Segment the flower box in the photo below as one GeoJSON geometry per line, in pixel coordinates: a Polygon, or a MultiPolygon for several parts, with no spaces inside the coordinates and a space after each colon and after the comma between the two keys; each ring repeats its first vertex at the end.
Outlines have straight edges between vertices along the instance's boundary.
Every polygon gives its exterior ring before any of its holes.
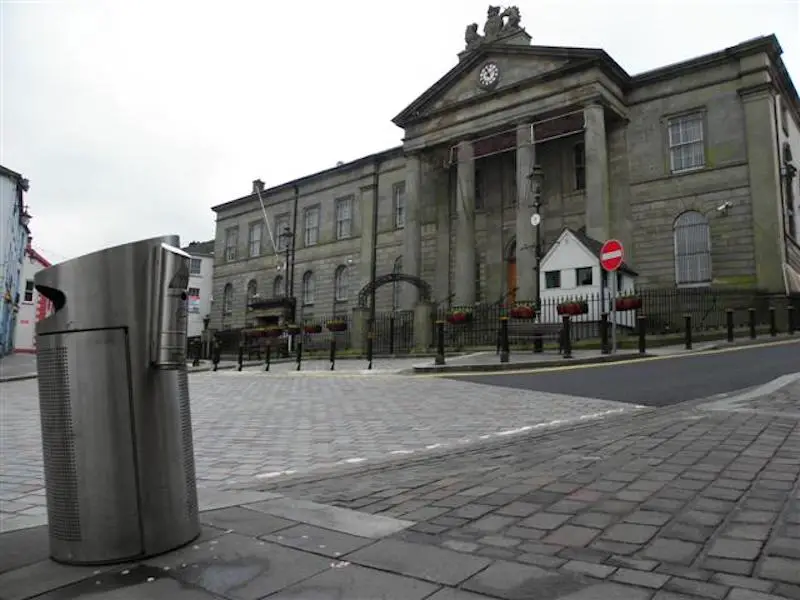
{"type": "Polygon", "coordinates": [[[292,335],[296,335],[300,333],[302,329],[299,325],[293,324],[289,324],[285,325],[285,330],[288,334],[292,335]]]}
{"type": "Polygon", "coordinates": [[[642,305],[642,301],[640,297],[632,296],[626,296],[615,299],[615,309],[618,311],[623,311],[636,310],[640,309],[642,305]]]}
{"type": "Polygon", "coordinates": [[[575,316],[589,313],[588,312],[588,303],[585,301],[571,301],[562,303],[557,306],[557,311],[559,315],[564,315],[575,316]]]}
{"type": "Polygon", "coordinates": [[[447,314],[446,319],[448,323],[456,325],[457,324],[462,324],[470,322],[472,319],[472,313],[464,310],[453,310],[447,314]]]}
{"type": "Polygon", "coordinates": [[[331,320],[326,323],[326,327],[329,331],[334,332],[342,332],[347,330],[347,323],[342,320],[331,320]]]}
{"type": "Polygon", "coordinates": [[[308,324],[304,326],[304,333],[309,334],[316,334],[321,333],[322,329],[322,326],[318,324],[308,324]]]}
{"type": "Polygon", "coordinates": [[[536,311],[533,307],[525,305],[519,305],[511,308],[509,312],[509,316],[514,319],[534,319],[536,315],[536,311]]]}

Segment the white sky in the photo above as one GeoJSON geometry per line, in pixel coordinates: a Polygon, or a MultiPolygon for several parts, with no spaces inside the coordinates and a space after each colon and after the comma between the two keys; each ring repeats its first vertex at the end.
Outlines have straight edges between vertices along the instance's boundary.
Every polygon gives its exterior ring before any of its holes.
{"type": "MultiPolygon", "coordinates": [[[[171,0],[62,0],[37,2],[0,0],[0,42],[2,49],[0,80],[0,164],[29,177],[34,245],[54,262],[108,246],[156,235],[179,233],[183,243],[214,238],[214,214],[209,207],[250,193],[253,178],[274,185],[399,144],[403,133],[390,120],[456,63],[467,23],[478,22],[482,31],[487,0],[407,0],[392,2],[358,0],[287,2],[260,0],[195,1],[171,0]]],[[[602,47],[631,74],[727,47],[755,36],[776,33],[789,71],[800,88],[800,0],[616,0],[516,0],[534,44],[602,47]]]]}

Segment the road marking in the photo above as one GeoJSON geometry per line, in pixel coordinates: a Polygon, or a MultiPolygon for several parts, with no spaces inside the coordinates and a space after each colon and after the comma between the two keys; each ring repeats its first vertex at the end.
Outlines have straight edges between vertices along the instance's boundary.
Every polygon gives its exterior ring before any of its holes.
{"type": "Polygon", "coordinates": [[[800,339],[792,339],[747,345],[698,351],[689,351],[683,354],[674,354],[657,356],[637,357],[626,360],[598,363],[568,365],[548,367],[526,368],[498,371],[487,371],[425,373],[415,374],[415,378],[435,377],[444,378],[497,376],[527,374],[537,374],[584,369],[623,366],[663,360],[692,358],[693,357],[721,354],[763,348],[788,345],[800,343],[800,339]]]}
{"type": "MultiPolygon", "coordinates": [[[[611,415],[640,410],[647,407],[640,405],[628,405],[624,407],[586,414],[571,418],[547,421],[508,430],[503,430],[479,436],[477,440],[484,440],[506,438],[545,428],[550,428],[568,424],[600,419],[611,415]]],[[[394,457],[402,455],[425,454],[434,450],[449,446],[449,442],[442,442],[411,449],[404,449],[388,451],[384,456],[379,456],[374,460],[381,460],[390,456],[394,457]]],[[[351,465],[367,462],[367,458],[358,457],[341,460],[335,463],[330,463],[307,469],[303,472],[309,474],[324,467],[351,465]]],[[[254,475],[255,479],[262,480],[291,475],[299,471],[291,469],[287,470],[270,472],[254,475]]],[[[472,443],[473,438],[461,438],[454,443],[465,445],[472,443]]]]}

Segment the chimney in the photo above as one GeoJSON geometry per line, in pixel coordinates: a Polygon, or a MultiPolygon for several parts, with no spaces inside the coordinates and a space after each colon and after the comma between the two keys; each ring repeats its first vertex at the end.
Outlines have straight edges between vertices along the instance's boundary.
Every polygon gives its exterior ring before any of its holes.
{"type": "Polygon", "coordinates": [[[252,193],[262,193],[264,190],[264,185],[265,185],[263,181],[259,179],[252,181],[252,193]]]}

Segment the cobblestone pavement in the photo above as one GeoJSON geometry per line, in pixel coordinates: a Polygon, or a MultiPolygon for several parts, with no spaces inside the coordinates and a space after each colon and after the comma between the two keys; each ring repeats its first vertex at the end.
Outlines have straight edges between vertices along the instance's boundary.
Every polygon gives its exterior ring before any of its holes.
{"type": "Polygon", "coordinates": [[[768,600],[800,597],[800,382],[795,381],[763,398],[746,395],[610,417],[601,422],[482,448],[314,481],[273,482],[263,490],[417,522],[397,539],[498,560],[468,589],[502,598],[555,599],[615,598],[637,600],[768,600]],[[578,573],[599,583],[588,597],[570,587],[570,578],[578,573]]]}
{"type": "MultiPolygon", "coordinates": [[[[334,468],[370,461],[404,457],[470,443],[598,416],[612,411],[637,410],[630,405],[523,390],[512,390],[444,379],[391,374],[391,369],[402,368],[400,363],[376,362],[373,374],[365,375],[354,369],[329,373],[319,370],[296,373],[284,366],[269,373],[253,370],[192,374],[190,378],[197,472],[200,486],[219,488],[255,483],[255,479],[334,468]]],[[[36,380],[2,384],[0,396],[0,529],[33,522],[46,516],[36,380]]]]}

